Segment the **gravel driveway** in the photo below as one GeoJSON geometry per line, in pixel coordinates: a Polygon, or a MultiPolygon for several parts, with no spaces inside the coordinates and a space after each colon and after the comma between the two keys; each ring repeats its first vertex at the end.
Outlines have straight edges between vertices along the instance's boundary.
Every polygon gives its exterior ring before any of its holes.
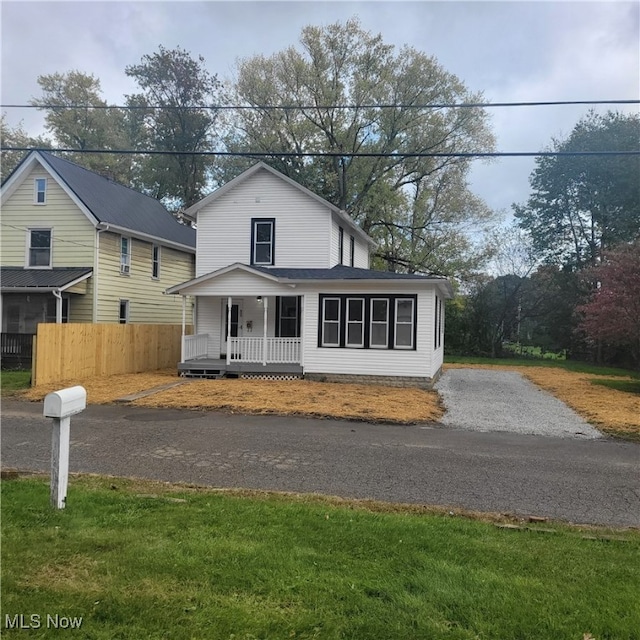
{"type": "Polygon", "coordinates": [[[440,423],[448,426],[477,431],[504,431],[522,434],[585,438],[592,439],[599,438],[603,435],[561,401],[524,378],[519,372],[494,371],[483,369],[451,369],[446,371],[436,385],[447,410],[440,423]]]}

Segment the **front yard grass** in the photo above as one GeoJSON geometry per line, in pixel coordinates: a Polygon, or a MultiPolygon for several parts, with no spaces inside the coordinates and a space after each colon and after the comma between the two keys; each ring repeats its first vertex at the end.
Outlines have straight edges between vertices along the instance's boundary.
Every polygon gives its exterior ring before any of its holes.
{"type": "Polygon", "coordinates": [[[2,482],[2,544],[3,638],[23,638],[25,630],[7,630],[7,620],[20,613],[39,614],[44,625],[36,632],[39,638],[59,637],[61,631],[45,626],[46,615],[83,618],[77,636],[93,640],[272,638],[443,639],[580,640],[584,638],[632,640],[640,638],[640,610],[636,605],[640,586],[640,533],[632,530],[613,531],[545,523],[507,530],[489,522],[395,507],[393,512],[368,509],[366,503],[340,501],[313,496],[291,496],[253,492],[246,494],[92,476],[71,477],[67,508],[59,511],[49,508],[47,479],[33,478],[2,482]]]}
{"type": "Polygon", "coordinates": [[[12,371],[8,370],[0,371],[0,383],[1,393],[3,396],[12,395],[16,392],[26,389],[29,387],[31,380],[31,371],[27,370],[16,370],[12,371]]]}

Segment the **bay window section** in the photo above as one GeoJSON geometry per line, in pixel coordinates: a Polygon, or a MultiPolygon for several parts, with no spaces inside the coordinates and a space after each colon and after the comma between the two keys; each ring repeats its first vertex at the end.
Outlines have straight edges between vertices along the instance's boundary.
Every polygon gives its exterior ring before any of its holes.
{"type": "Polygon", "coordinates": [[[348,298],[347,303],[346,334],[346,347],[364,347],[364,299],[358,298],[348,298]]]}
{"type": "Polygon", "coordinates": [[[414,300],[409,298],[400,298],[395,300],[395,332],[394,330],[395,339],[394,348],[409,349],[413,348],[414,326],[414,300]]]}
{"type": "Polygon", "coordinates": [[[385,298],[372,298],[370,314],[371,319],[370,328],[370,346],[373,348],[388,348],[389,318],[389,300],[385,298]]]}
{"type": "Polygon", "coordinates": [[[322,346],[327,346],[336,347],[340,346],[340,298],[324,298],[322,308],[322,331],[321,342],[322,346]]]}

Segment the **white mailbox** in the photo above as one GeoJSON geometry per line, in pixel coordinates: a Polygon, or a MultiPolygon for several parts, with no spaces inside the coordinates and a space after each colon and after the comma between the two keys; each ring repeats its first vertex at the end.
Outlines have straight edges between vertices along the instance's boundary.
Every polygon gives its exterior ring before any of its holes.
{"type": "Polygon", "coordinates": [[[86,391],[84,387],[80,386],[75,386],[50,393],[45,397],[44,404],[44,416],[51,418],[64,418],[78,413],[82,411],[86,408],[86,391]]]}

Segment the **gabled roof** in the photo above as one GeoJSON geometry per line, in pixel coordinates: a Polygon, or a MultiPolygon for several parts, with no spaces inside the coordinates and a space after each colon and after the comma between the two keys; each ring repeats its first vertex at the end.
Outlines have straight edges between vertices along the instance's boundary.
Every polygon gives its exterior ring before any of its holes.
{"type": "Polygon", "coordinates": [[[40,150],[31,152],[8,178],[3,185],[3,194],[19,184],[21,175],[32,168],[35,162],[39,162],[45,169],[55,177],[61,186],[87,215],[94,225],[108,226],[118,233],[126,232],[166,244],[175,245],[184,250],[195,252],[196,238],[196,230],[180,223],[158,200],[108,179],[69,161],[55,156],[49,152],[40,150]]]}
{"type": "Polygon", "coordinates": [[[294,284],[308,282],[320,282],[369,281],[401,282],[412,281],[416,284],[430,283],[435,284],[445,291],[448,297],[453,297],[453,291],[450,283],[447,278],[441,276],[397,273],[349,267],[344,265],[337,265],[332,268],[278,268],[246,265],[241,263],[236,263],[167,289],[166,294],[175,294],[186,288],[214,279],[231,271],[239,270],[258,275],[282,284],[294,284]]]}
{"type": "Polygon", "coordinates": [[[197,212],[209,204],[213,202],[229,191],[235,188],[263,169],[294,187],[309,197],[320,203],[332,212],[350,228],[354,230],[357,234],[369,244],[374,245],[375,241],[359,227],[355,221],[344,211],[294,180],[266,164],[260,161],[204,198],[187,209],[184,213],[185,216],[195,219],[197,212]]]}
{"type": "Polygon", "coordinates": [[[0,268],[0,287],[3,293],[20,292],[49,292],[55,290],[63,290],[85,280],[91,276],[93,271],[91,267],[71,267],[47,269],[27,269],[20,267],[4,267],[0,268]]]}

